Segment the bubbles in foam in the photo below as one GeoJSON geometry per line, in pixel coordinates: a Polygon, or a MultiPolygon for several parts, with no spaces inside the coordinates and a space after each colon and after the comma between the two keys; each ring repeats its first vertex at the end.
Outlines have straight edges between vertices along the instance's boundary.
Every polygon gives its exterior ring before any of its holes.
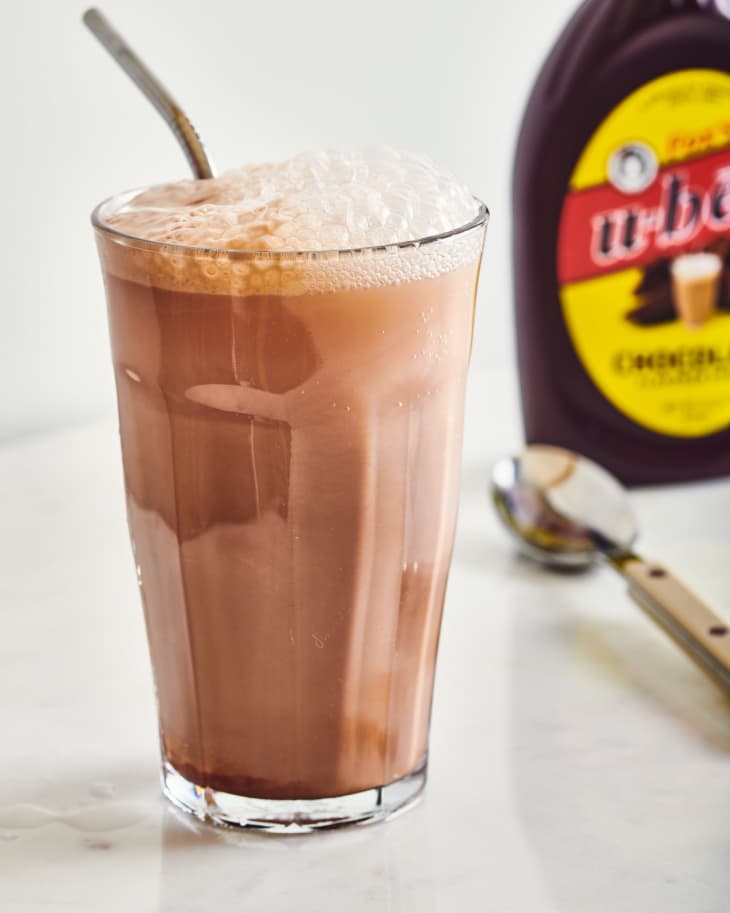
{"type": "Polygon", "coordinates": [[[108,218],[108,224],[127,234],[154,241],[195,246],[254,251],[318,251],[389,245],[439,234],[469,223],[477,214],[477,206],[468,189],[424,157],[380,147],[359,152],[326,151],[303,154],[284,162],[248,166],[210,180],[184,181],[152,188],[136,196],[126,207],[108,218]]]}
{"type": "Polygon", "coordinates": [[[153,248],[103,237],[102,254],[107,271],[124,278],[173,290],[231,295],[320,293],[393,284],[435,277],[477,259],[481,253],[482,231],[466,232],[433,244],[396,248],[396,244],[437,235],[469,224],[480,209],[467,188],[425,158],[381,147],[361,152],[322,152],[305,154],[281,163],[248,166],[211,180],[190,180],[149,188],[109,214],[102,211],[101,222],[135,238],[162,243],[153,248]],[[238,252],[256,252],[256,257],[238,256],[238,252]],[[177,249],[170,244],[183,245],[193,250],[177,249]]]}

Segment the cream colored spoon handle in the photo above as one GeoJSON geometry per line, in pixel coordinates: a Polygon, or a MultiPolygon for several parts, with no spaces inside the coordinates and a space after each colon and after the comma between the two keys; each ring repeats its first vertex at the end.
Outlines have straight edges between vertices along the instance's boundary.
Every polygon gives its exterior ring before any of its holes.
{"type": "Polygon", "coordinates": [[[712,610],[667,569],[659,565],[647,562],[634,555],[622,561],[613,561],[614,565],[628,581],[630,595],[699,666],[724,688],[730,691],[730,626],[716,615],[712,610]]]}

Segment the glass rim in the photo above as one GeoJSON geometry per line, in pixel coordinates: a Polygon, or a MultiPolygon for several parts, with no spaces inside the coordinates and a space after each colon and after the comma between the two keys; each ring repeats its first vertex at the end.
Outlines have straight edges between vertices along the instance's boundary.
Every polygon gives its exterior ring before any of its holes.
{"type": "Polygon", "coordinates": [[[458,236],[488,225],[490,213],[486,205],[476,196],[471,197],[477,205],[477,214],[470,221],[452,229],[435,234],[398,242],[349,248],[331,248],[319,250],[298,250],[236,249],[203,245],[192,245],[149,239],[119,230],[107,224],[104,219],[105,211],[111,204],[117,204],[113,211],[117,211],[131,198],[157,185],[149,185],[112,195],[95,206],[91,214],[91,223],[95,230],[129,246],[140,247],[147,250],[180,254],[184,253],[244,260],[255,259],[287,260],[300,259],[330,259],[343,256],[390,252],[406,249],[416,249],[458,236]]]}

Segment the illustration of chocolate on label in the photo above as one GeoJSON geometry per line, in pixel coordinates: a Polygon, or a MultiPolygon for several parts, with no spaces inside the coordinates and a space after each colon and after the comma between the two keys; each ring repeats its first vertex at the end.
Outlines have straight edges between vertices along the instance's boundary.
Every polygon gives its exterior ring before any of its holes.
{"type": "MultiPolygon", "coordinates": [[[[678,319],[674,295],[672,291],[672,259],[662,258],[646,266],[638,284],[634,290],[634,294],[639,304],[625,315],[626,320],[638,326],[650,326],[673,322],[678,319]]],[[[726,237],[719,237],[710,242],[699,254],[704,253],[719,257],[722,263],[722,268],[715,305],[717,310],[730,312],[730,239],[726,237]]]]}
{"type": "Polygon", "coordinates": [[[626,319],[632,323],[641,326],[649,326],[669,322],[676,319],[676,313],[672,296],[671,285],[670,258],[663,258],[647,266],[643,272],[641,280],[634,290],[635,295],[640,304],[626,314],[626,319]]]}

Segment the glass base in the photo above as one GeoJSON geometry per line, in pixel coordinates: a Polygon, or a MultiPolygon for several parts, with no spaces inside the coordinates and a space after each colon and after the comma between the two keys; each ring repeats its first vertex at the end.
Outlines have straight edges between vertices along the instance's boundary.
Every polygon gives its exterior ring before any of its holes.
{"type": "Polygon", "coordinates": [[[385,786],[332,798],[289,800],[250,798],[199,786],[186,779],[168,761],[163,761],[162,774],[162,786],[165,796],[177,807],[204,821],[220,826],[246,828],[277,834],[298,834],[350,825],[363,825],[387,819],[411,807],[418,801],[426,782],[427,763],[425,757],[418,767],[404,777],[385,786]]]}

